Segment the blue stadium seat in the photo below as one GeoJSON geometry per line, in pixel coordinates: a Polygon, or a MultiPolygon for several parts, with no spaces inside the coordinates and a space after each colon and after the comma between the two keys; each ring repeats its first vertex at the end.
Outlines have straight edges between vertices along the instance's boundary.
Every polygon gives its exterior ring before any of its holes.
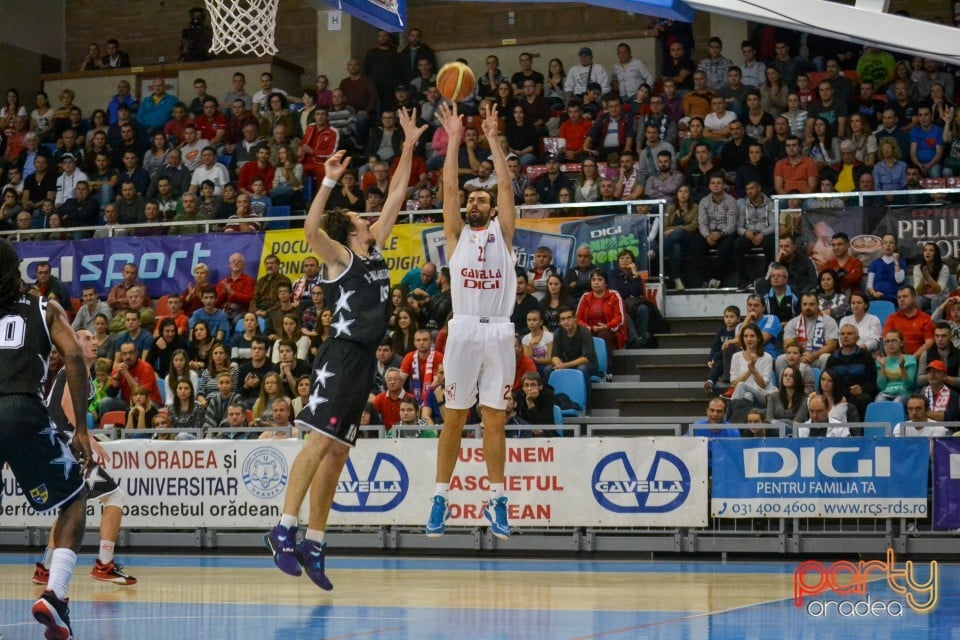
{"type": "MultiPolygon", "coordinates": [[[[283,217],[291,215],[291,207],[286,205],[281,206],[271,206],[267,212],[267,218],[276,217],[283,217]]],[[[289,229],[291,226],[291,221],[287,220],[281,221],[266,222],[265,229],[268,230],[289,229]]]]}
{"type": "Polygon", "coordinates": [[[561,369],[553,371],[550,375],[548,382],[557,394],[562,393],[568,396],[572,402],[576,405],[577,409],[567,409],[560,412],[565,416],[581,416],[586,406],[586,382],[583,373],[577,369],[561,369]]]}
{"type": "Polygon", "coordinates": [[[608,372],[608,358],[606,341],[598,337],[593,337],[594,346],[597,360],[597,372],[591,375],[591,382],[600,382],[605,380],[605,377],[608,372]]]}
{"type": "Polygon", "coordinates": [[[813,383],[813,387],[815,391],[819,392],[820,390],[819,383],[820,385],[820,379],[822,375],[822,370],[816,367],[812,367],[813,383]]]}
{"type": "MultiPolygon", "coordinates": [[[[244,330],[243,323],[243,319],[242,314],[235,323],[234,330],[234,335],[242,335],[244,330]]],[[[266,331],[266,319],[258,316],[258,321],[260,334],[265,335],[266,331]]]]}
{"type": "Polygon", "coordinates": [[[553,405],[553,421],[555,425],[563,425],[563,415],[559,406],[553,405]]]}
{"type": "MultiPolygon", "coordinates": [[[[874,401],[868,405],[865,414],[863,418],[864,422],[885,422],[889,424],[892,431],[896,424],[904,421],[906,417],[903,405],[899,402],[895,401],[874,401]]],[[[886,435],[885,430],[881,427],[865,427],[863,435],[869,437],[882,437],[886,435]]]]}
{"type": "Polygon", "coordinates": [[[886,318],[895,311],[895,306],[892,302],[885,300],[874,300],[870,302],[868,313],[878,317],[880,321],[881,327],[885,324],[886,318]]]}

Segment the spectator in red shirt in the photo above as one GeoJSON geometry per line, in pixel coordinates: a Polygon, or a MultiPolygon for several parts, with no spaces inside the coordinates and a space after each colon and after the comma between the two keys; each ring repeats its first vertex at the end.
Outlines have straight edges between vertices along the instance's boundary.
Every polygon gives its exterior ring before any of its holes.
{"type": "Polygon", "coordinates": [[[168,314],[159,316],[156,319],[154,334],[154,338],[159,337],[159,333],[162,322],[168,318],[174,321],[179,335],[186,336],[189,331],[189,318],[186,314],[182,312],[182,300],[179,293],[172,293],[167,296],[167,304],[168,314]]]}
{"type": "Polygon", "coordinates": [[[240,170],[238,177],[238,191],[249,195],[253,193],[252,186],[253,180],[257,177],[263,178],[265,184],[273,184],[275,168],[269,161],[270,151],[266,145],[260,145],[257,150],[255,162],[246,162],[240,170]]]}
{"type": "Polygon", "coordinates": [[[217,100],[211,96],[207,96],[203,102],[203,113],[196,118],[194,123],[202,138],[210,145],[218,148],[225,143],[225,138],[229,124],[225,116],[219,109],[217,100]]]}
{"type": "Polygon", "coordinates": [[[374,396],[373,404],[382,418],[382,423],[387,430],[400,421],[400,400],[414,397],[403,390],[402,370],[395,368],[389,368],[384,375],[386,390],[374,396]]]}
{"type": "Polygon", "coordinates": [[[434,376],[443,359],[443,354],[435,348],[432,342],[430,331],[422,329],[415,332],[414,337],[415,350],[405,355],[401,363],[401,377],[405,385],[409,381],[408,389],[422,405],[428,400],[428,396],[434,376]]]}
{"type": "Polygon", "coordinates": [[[585,155],[584,144],[592,126],[592,122],[584,118],[580,102],[572,99],[567,108],[568,119],[559,126],[559,136],[566,141],[566,149],[562,152],[565,160],[570,161],[578,161],[585,155]]]}
{"type": "Polygon", "coordinates": [[[328,109],[322,106],[317,106],[314,111],[314,122],[307,127],[301,142],[301,161],[305,172],[312,174],[319,182],[324,176],[324,164],[327,159],[336,152],[339,144],[339,131],[329,124],[328,109]]]}
{"type": "Polygon", "coordinates": [[[537,373],[537,368],[535,363],[532,358],[524,354],[520,336],[515,336],[515,352],[516,360],[515,377],[513,382],[512,391],[514,393],[522,389],[524,375],[528,373],[537,373]]]}
{"type": "Polygon", "coordinates": [[[919,361],[921,355],[934,345],[935,326],[930,316],[919,309],[916,303],[917,299],[916,291],[913,286],[903,285],[897,289],[897,298],[899,309],[888,317],[884,326],[884,335],[893,330],[899,331],[903,337],[903,352],[911,354],[919,361]]]}
{"type": "Polygon", "coordinates": [[[224,310],[231,322],[235,320],[236,316],[249,308],[255,289],[255,282],[252,277],[244,273],[245,259],[241,253],[233,253],[229,259],[229,265],[230,273],[216,284],[218,307],[224,310]]]}
{"type": "Polygon", "coordinates": [[[131,392],[135,387],[141,386],[147,389],[153,402],[158,405],[162,405],[162,401],[157,384],[158,379],[155,370],[146,362],[141,360],[136,345],[132,342],[127,342],[120,347],[118,360],[114,367],[106,392],[107,396],[101,403],[101,415],[109,411],[125,410],[129,407],[131,392]]]}

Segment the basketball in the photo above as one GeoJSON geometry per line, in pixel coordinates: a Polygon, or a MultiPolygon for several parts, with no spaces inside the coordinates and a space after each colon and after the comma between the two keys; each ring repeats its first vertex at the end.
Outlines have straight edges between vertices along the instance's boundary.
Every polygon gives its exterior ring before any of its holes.
{"type": "Polygon", "coordinates": [[[436,84],[439,92],[444,98],[456,102],[464,100],[473,92],[476,86],[476,79],[471,69],[465,64],[458,62],[450,62],[441,67],[437,75],[436,84]]]}

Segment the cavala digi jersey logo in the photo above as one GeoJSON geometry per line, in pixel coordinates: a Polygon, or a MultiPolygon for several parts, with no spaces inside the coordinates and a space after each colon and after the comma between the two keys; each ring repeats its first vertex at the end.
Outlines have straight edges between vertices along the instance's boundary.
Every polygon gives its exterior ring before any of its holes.
{"type": "Polygon", "coordinates": [[[378,451],[369,470],[360,471],[352,458],[348,458],[342,475],[338,483],[332,509],[339,512],[387,512],[401,504],[409,489],[409,480],[406,468],[398,458],[390,454],[378,451]]]}
{"type": "Polygon", "coordinates": [[[691,483],[689,470],[680,458],[670,452],[656,451],[648,468],[632,464],[626,453],[621,451],[609,454],[600,460],[593,471],[591,485],[594,497],[602,507],[615,513],[631,514],[644,513],[665,513],[679,508],[690,495],[691,483]]]}
{"type": "Polygon", "coordinates": [[[244,484],[250,493],[259,499],[271,499],[281,494],[285,488],[288,478],[288,469],[286,460],[282,454],[272,447],[259,447],[250,452],[244,460],[242,467],[242,476],[244,484]]]}

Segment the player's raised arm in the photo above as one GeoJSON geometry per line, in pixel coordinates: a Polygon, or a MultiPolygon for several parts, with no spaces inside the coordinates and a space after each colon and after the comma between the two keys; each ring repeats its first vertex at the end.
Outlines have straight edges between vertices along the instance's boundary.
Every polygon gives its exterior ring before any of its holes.
{"type": "Polygon", "coordinates": [[[378,220],[370,228],[378,247],[383,247],[390,234],[398,216],[406,200],[406,192],[411,170],[413,153],[422,134],[428,129],[428,125],[416,126],[416,109],[409,113],[401,106],[397,112],[404,135],[402,151],[398,164],[390,183],[387,197],[378,220]]]}
{"type": "Polygon", "coordinates": [[[505,154],[499,141],[498,126],[499,122],[496,103],[491,103],[482,122],[482,128],[489,145],[497,179],[497,200],[498,218],[507,245],[511,247],[516,224],[516,210],[512,185],[512,175],[508,168],[505,154]]]}
{"type": "Polygon", "coordinates": [[[326,266],[329,271],[333,267],[335,272],[340,271],[335,266],[345,267],[349,262],[349,251],[340,243],[332,239],[321,227],[325,214],[327,202],[333,189],[348,167],[350,160],[346,155],[346,151],[341,150],[328,158],[325,163],[325,176],[320,185],[316,196],[310,206],[304,225],[305,236],[311,248],[318,257],[326,266]]]}
{"type": "Polygon", "coordinates": [[[440,112],[437,117],[448,136],[447,151],[442,171],[442,180],[443,192],[442,197],[443,211],[444,233],[448,246],[451,251],[458,241],[464,223],[461,217],[459,195],[459,148],[463,133],[463,125],[455,103],[449,106],[445,103],[441,103],[440,112]]]}
{"type": "Polygon", "coordinates": [[[67,383],[73,406],[75,433],[73,444],[86,468],[93,464],[86,421],[87,405],[87,390],[89,386],[89,374],[81,346],[62,307],[54,301],[47,301],[46,318],[52,342],[62,356],[67,383]]]}

